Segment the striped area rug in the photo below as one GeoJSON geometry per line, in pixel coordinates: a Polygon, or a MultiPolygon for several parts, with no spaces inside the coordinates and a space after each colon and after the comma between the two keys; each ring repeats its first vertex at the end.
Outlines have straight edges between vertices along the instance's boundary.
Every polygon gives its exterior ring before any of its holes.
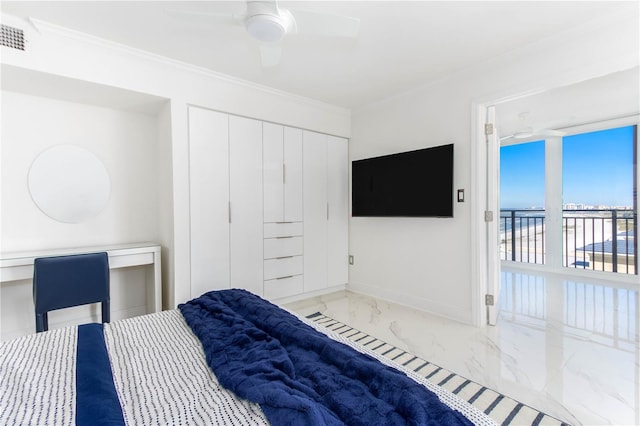
{"type": "Polygon", "coordinates": [[[499,424],[504,425],[568,425],[555,418],[479,384],[456,374],[383,341],[317,312],[307,316],[308,319],[365,347],[374,352],[408,368],[423,376],[431,382],[440,386],[457,395],[485,413],[499,424]]]}

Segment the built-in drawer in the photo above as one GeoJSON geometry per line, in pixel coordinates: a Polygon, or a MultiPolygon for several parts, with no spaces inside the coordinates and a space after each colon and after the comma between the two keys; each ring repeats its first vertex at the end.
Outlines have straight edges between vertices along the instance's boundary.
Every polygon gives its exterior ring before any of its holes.
{"type": "Polygon", "coordinates": [[[269,280],[277,278],[295,275],[299,275],[303,273],[303,256],[288,256],[264,260],[264,280],[269,280]]]}
{"type": "Polygon", "coordinates": [[[275,223],[264,223],[264,238],[282,237],[291,236],[303,236],[303,222],[277,222],[275,223]]]}
{"type": "Polygon", "coordinates": [[[270,280],[264,280],[264,296],[268,299],[275,299],[299,294],[303,292],[303,275],[298,275],[294,276],[286,277],[270,280]]]}
{"type": "Polygon", "coordinates": [[[303,237],[280,237],[276,238],[264,238],[264,259],[270,259],[288,256],[297,256],[303,254],[303,237]]]}

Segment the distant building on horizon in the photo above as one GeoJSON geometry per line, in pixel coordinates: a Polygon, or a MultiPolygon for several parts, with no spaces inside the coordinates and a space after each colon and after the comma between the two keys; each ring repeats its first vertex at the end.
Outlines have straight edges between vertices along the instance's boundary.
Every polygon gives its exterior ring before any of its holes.
{"type": "Polygon", "coordinates": [[[599,205],[592,205],[581,203],[563,203],[563,210],[631,210],[634,208],[631,206],[621,206],[599,205]]]}

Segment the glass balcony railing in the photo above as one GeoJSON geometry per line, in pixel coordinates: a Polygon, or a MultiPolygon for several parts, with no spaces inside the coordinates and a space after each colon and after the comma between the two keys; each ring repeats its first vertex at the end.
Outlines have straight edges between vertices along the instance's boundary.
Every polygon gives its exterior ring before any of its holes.
{"type": "MultiPolygon", "coordinates": [[[[562,265],[567,267],[632,274],[638,274],[637,255],[637,240],[635,236],[637,232],[637,220],[632,209],[594,209],[592,210],[563,210],[563,254],[562,265]]],[[[545,211],[532,209],[503,209],[500,216],[501,259],[524,263],[544,264],[546,260],[546,240],[545,211]]]]}

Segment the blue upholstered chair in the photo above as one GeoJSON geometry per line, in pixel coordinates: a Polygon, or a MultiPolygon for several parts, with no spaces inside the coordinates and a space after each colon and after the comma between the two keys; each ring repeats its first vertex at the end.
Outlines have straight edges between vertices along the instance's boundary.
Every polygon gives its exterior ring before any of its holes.
{"type": "Polygon", "coordinates": [[[107,253],[95,253],[63,256],[36,258],[34,265],[33,292],[36,320],[36,332],[48,331],[48,312],[54,310],[86,304],[101,302],[102,314],[102,322],[110,322],[109,267],[107,253]]]}

